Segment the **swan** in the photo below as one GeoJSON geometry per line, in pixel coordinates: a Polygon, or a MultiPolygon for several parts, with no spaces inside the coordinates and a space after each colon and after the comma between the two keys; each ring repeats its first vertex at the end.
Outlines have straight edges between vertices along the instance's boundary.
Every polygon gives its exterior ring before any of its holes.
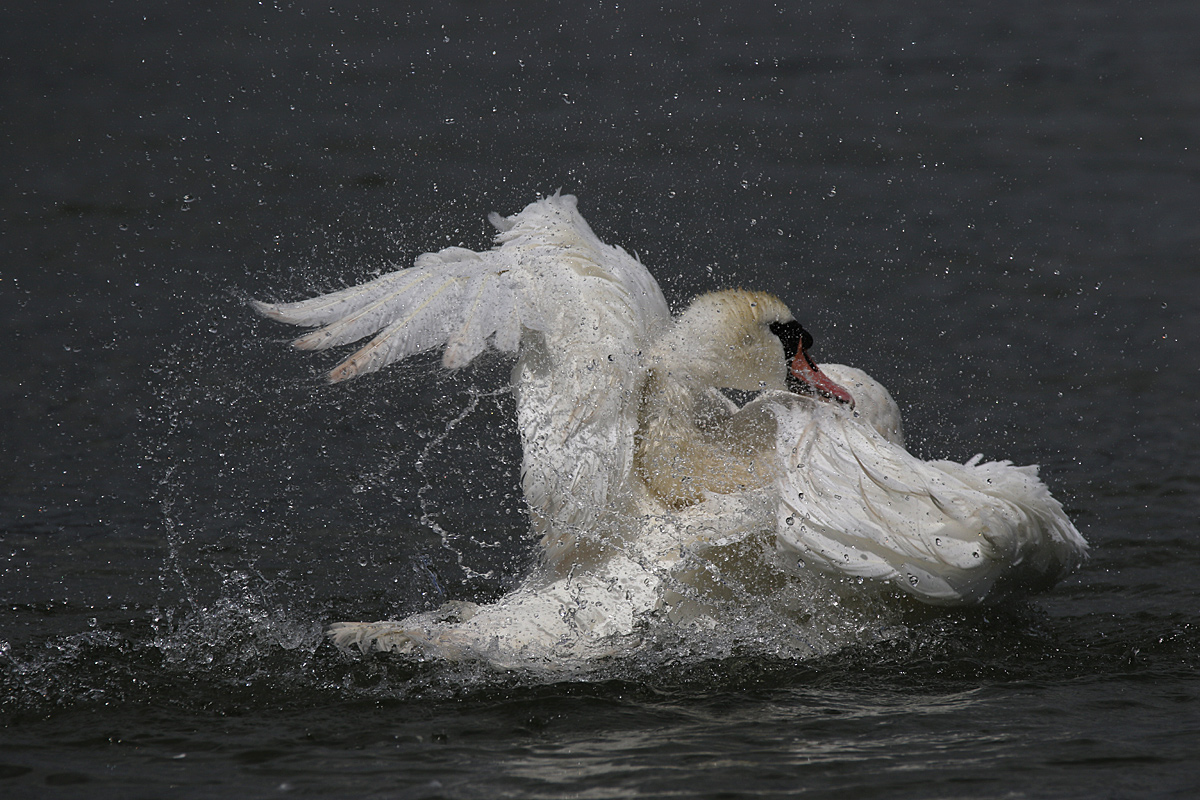
{"type": "Polygon", "coordinates": [[[656,281],[637,258],[598,239],[578,211],[575,197],[555,193],[506,218],[492,213],[496,247],[480,253],[456,246],[417,257],[413,266],[346,289],[294,303],[251,302],[260,314],[280,322],[315,328],[293,342],[298,349],[323,350],[375,336],[328,372],[330,382],[348,381],[411,355],[440,348],[445,369],[461,369],[489,347],[516,356],[511,378],[522,450],[521,485],[543,558],[518,587],[490,605],[456,602],[400,620],[333,624],[326,633],[342,649],[401,651],[431,658],[557,668],[629,651],[657,619],[688,627],[712,619],[723,590],[698,566],[708,553],[738,553],[721,561],[752,586],[770,574],[806,571],[864,592],[897,592],[934,605],[974,604],[1048,588],[1083,562],[1088,546],[1031,467],[973,459],[964,464],[917,459],[905,450],[899,408],[884,387],[857,368],[813,362],[813,339],[781,300],[765,292],[736,289],[703,294],[673,318],[656,281]],[[758,393],[740,408],[720,390],[758,393]]]}

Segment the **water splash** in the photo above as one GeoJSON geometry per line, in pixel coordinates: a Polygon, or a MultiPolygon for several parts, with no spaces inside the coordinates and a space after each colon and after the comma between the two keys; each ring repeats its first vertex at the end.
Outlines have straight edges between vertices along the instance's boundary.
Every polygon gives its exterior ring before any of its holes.
{"type": "Polygon", "coordinates": [[[434,507],[427,496],[434,481],[427,469],[428,460],[436,448],[440,447],[461,423],[477,410],[480,399],[512,395],[512,388],[506,387],[501,389],[485,392],[473,388],[467,391],[469,402],[456,416],[447,423],[442,431],[428,441],[413,464],[417,472],[423,478],[423,485],[417,492],[417,498],[421,508],[420,523],[436,532],[441,539],[442,547],[453,554],[459,567],[468,578],[492,579],[496,571],[490,569],[485,572],[476,571],[466,562],[463,552],[454,543],[455,535],[446,530],[437,520],[434,507]]]}

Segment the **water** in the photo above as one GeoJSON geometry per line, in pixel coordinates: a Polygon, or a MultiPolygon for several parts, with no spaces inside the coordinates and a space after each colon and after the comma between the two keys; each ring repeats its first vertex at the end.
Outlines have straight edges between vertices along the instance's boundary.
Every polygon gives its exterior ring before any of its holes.
{"type": "Polygon", "coordinates": [[[1200,76],[1194,4],[814,4],[791,10],[706,4],[654,9],[546,5],[521,12],[469,5],[397,11],[368,6],[149,9],[121,2],[1,11],[4,182],[0,325],[4,335],[0,610],[0,791],[6,796],[750,797],[1189,797],[1200,781],[1196,606],[1198,306],[1200,76]],[[700,290],[741,284],[778,292],[818,338],[817,358],[859,365],[887,384],[902,405],[915,452],[964,460],[976,452],[1036,464],[1095,549],[1091,562],[1049,595],[1013,607],[947,612],[900,605],[806,657],[774,640],[661,640],[657,649],[558,678],[378,658],[348,659],[321,642],[324,622],[405,614],[453,599],[489,600],[513,586],[532,561],[516,474],[518,448],[502,358],[447,376],[429,358],[336,388],[318,379],[337,357],[288,352],[285,331],[249,313],[247,298],[291,299],[352,283],[442,245],[485,246],[487,211],[511,212],[561,185],[603,237],[640,253],[676,308],[700,290]]]}

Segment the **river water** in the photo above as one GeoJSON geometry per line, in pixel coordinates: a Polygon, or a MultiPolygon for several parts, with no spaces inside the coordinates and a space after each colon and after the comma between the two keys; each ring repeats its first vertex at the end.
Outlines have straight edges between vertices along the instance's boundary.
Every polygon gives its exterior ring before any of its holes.
{"type": "Polygon", "coordinates": [[[0,795],[7,797],[920,797],[1191,797],[1200,785],[1200,613],[1198,609],[1200,226],[1200,7],[1191,2],[742,4],[445,4],[418,6],[175,3],[161,9],[119,0],[0,10],[2,209],[0,421],[0,795]],[[676,309],[701,290],[741,285],[778,293],[818,339],[817,359],[859,365],[889,386],[905,413],[910,448],[927,458],[985,456],[1035,464],[1094,548],[1090,562],[1050,593],[1021,604],[936,612],[899,602],[876,627],[830,632],[808,652],[762,636],[673,640],[581,673],[537,675],[341,654],[321,640],[329,621],[396,617],[455,599],[487,601],[515,585],[535,558],[519,491],[519,453],[502,357],[448,376],[428,357],[343,386],[321,381],[338,356],[289,350],[290,331],[252,315],[247,299],[295,299],[362,280],[444,246],[487,247],[487,212],[511,213],[559,187],[572,193],[601,237],[639,253],[676,309]]]}

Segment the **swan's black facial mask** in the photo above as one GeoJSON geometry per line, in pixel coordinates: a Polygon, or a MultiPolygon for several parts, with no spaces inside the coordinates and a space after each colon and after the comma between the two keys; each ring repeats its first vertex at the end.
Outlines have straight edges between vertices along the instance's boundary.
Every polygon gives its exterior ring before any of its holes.
{"type": "Polygon", "coordinates": [[[779,338],[784,347],[785,357],[789,357],[795,354],[801,347],[806,351],[812,347],[814,342],[813,337],[802,326],[798,321],[793,320],[785,323],[777,322],[770,323],[769,330],[779,338]]]}
{"type": "Polygon", "coordinates": [[[826,376],[812,360],[807,351],[814,345],[813,337],[802,326],[798,321],[793,320],[785,323],[775,322],[769,326],[770,331],[779,338],[784,348],[785,356],[790,358],[786,382],[787,389],[797,394],[816,395],[847,404],[853,409],[855,403],[849,392],[826,376]]]}

